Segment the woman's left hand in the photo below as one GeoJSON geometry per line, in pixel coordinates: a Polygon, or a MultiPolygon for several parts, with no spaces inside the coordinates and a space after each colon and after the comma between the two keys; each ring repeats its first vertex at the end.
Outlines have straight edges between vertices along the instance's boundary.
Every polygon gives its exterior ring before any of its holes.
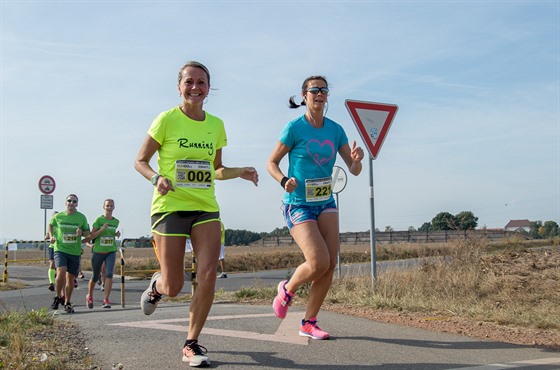
{"type": "Polygon", "coordinates": [[[255,186],[258,186],[258,179],[259,181],[257,170],[253,167],[242,167],[241,170],[240,175],[239,177],[246,180],[251,181],[253,182],[255,186]]]}
{"type": "Polygon", "coordinates": [[[363,150],[361,147],[357,146],[356,141],[354,141],[351,150],[351,157],[353,162],[361,162],[362,158],[363,160],[364,154],[363,150]]]}

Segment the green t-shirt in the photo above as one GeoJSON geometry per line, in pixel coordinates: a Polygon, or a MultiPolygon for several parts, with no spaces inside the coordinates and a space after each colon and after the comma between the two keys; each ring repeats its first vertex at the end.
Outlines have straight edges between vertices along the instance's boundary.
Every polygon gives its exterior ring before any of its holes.
{"type": "MultiPolygon", "coordinates": [[[[56,243],[56,240],[55,242],[51,242],[49,239],[49,248],[53,249],[56,243]]],[[[56,235],[56,229],[53,225],[53,236],[56,235]]],[[[52,218],[49,222],[50,225],[52,220],[52,218]]]]}
{"type": "Polygon", "coordinates": [[[117,250],[115,236],[119,224],[119,220],[114,217],[110,220],[103,215],[100,215],[94,222],[92,227],[95,229],[101,229],[106,222],[109,226],[103,231],[99,235],[95,240],[93,251],[100,253],[112,252],[117,250]]]}
{"type": "Polygon", "coordinates": [[[51,218],[50,225],[52,225],[54,234],[56,241],[54,248],[54,252],[63,252],[72,255],[80,256],[82,252],[81,243],[81,236],[76,235],[76,230],[80,229],[83,231],[89,231],[89,226],[86,217],[81,213],[76,211],[73,215],[68,215],[66,211],[58,213],[51,218]]]}
{"type": "Polygon", "coordinates": [[[158,115],[149,128],[148,134],[161,145],[158,151],[158,173],[171,180],[175,189],[162,196],[154,189],[151,214],[181,211],[192,211],[219,212],[219,207],[215,195],[214,181],[215,177],[215,171],[213,163],[216,155],[216,151],[227,145],[227,139],[224,125],[222,120],[205,112],[205,121],[195,121],[183,114],[179,107],[175,107],[158,115]]]}

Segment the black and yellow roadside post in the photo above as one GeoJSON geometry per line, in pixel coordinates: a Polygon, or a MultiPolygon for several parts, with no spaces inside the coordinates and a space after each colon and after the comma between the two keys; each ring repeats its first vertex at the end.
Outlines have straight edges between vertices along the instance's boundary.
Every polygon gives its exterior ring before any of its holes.
{"type": "Polygon", "coordinates": [[[124,253],[124,248],[120,246],[119,250],[120,254],[120,265],[121,285],[121,295],[120,293],[121,301],[121,307],[124,308],[125,306],[125,273],[124,268],[125,264],[124,253]]]}
{"type": "Polygon", "coordinates": [[[8,270],[7,272],[8,265],[8,259],[9,243],[6,243],[5,248],[5,253],[4,266],[2,282],[6,284],[7,282],[8,284],[8,270]]]}

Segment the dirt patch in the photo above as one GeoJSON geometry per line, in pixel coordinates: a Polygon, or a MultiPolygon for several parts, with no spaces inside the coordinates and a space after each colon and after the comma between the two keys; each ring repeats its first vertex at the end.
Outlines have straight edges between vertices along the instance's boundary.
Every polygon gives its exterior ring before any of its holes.
{"type": "Polygon", "coordinates": [[[560,350],[560,330],[544,329],[535,329],[503,326],[497,324],[479,321],[474,321],[462,318],[456,317],[427,316],[422,314],[409,312],[406,313],[382,310],[375,310],[367,308],[347,306],[334,305],[330,306],[324,306],[323,309],[342,314],[360,317],[372,320],[435,331],[455,334],[501,342],[508,343],[533,346],[557,350],[560,350]]]}
{"type": "MultiPolygon", "coordinates": [[[[526,308],[534,304],[550,306],[553,311],[549,313],[554,317],[560,317],[560,253],[558,248],[548,249],[545,248],[523,252],[513,251],[483,257],[484,270],[499,279],[502,292],[507,292],[507,297],[502,296],[496,304],[502,304],[523,303],[526,308]],[[538,294],[529,294],[529,292],[541,292],[538,294]]],[[[436,331],[463,335],[508,343],[560,350],[560,329],[541,329],[525,327],[500,325],[499,323],[441,314],[430,315],[425,313],[403,312],[339,304],[326,306],[323,309],[343,314],[357,316],[373,320],[436,331]]],[[[500,298],[497,294],[496,299],[500,298]]]]}

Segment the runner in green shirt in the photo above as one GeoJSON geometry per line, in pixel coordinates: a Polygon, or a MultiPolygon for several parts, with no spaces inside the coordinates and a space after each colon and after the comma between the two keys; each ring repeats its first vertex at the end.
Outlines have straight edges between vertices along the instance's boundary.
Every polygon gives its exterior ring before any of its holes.
{"type": "Polygon", "coordinates": [[[96,283],[101,277],[102,266],[105,262],[106,269],[105,278],[103,308],[111,308],[110,302],[109,298],[112,286],[114,268],[116,260],[116,253],[117,249],[116,238],[120,237],[120,233],[117,229],[119,225],[119,220],[113,216],[113,212],[115,204],[113,199],[106,199],[103,204],[104,214],[100,216],[94,221],[92,230],[91,239],[95,239],[93,246],[91,261],[92,269],[92,276],[88,284],[88,293],[86,297],[86,304],[91,310],[94,305],[93,293],[96,283]]]}
{"type": "Polygon", "coordinates": [[[78,202],[78,198],[75,194],[71,194],[66,197],[66,211],[59,212],[50,221],[48,230],[51,243],[55,243],[54,248],[54,256],[56,268],[56,295],[50,308],[57,309],[60,303],[64,304],[64,308],[67,313],[75,312],[71,303],[71,298],[74,287],[74,282],[80,268],[80,260],[82,248],[82,237],[88,238],[90,234],[89,226],[85,215],[77,211],[78,202]]]}

